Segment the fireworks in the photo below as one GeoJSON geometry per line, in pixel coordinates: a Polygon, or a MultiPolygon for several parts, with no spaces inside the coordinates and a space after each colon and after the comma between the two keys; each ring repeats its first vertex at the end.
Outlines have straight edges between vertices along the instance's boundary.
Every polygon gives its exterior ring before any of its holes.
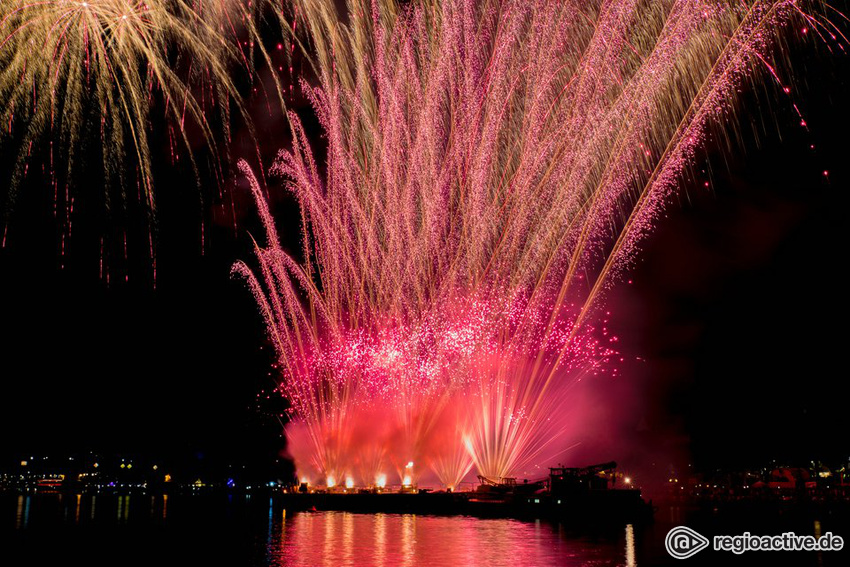
{"type": "Polygon", "coordinates": [[[87,175],[98,174],[80,163],[93,157],[102,159],[104,208],[120,211],[136,200],[147,213],[152,260],[155,202],[152,163],[155,152],[149,133],[153,121],[163,113],[171,161],[188,161],[201,180],[193,149],[200,137],[211,153],[209,179],[223,183],[222,162],[229,162],[231,107],[236,108],[251,128],[234,79],[234,69],[243,69],[251,77],[255,50],[270,61],[270,56],[259,41],[258,11],[270,3],[235,0],[3,0],[0,10],[0,141],[17,151],[7,208],[38,155],[46,166],[65,234],[70,232],[75,193],[82,188],[72,182],[84,170],[87,175]]]}
{"type": "Polygon", "coordinates": [[[325,4],[302,1],[297,10],[310,34],[320,86],[301,85],[313,103],[328,142],[326,173],[321,174],[297,115],[290,115],[293,145],[281,154],[273,170],[286,179],[302,210],[302,264],[282,250],[259,186],[248,169],[267,232],[267,244],[256,249],[260,270],[256,275],[242,262],[233,269],[248,280],[278,351],[284,391],[294,407],[288,431],[297,466],[318,479],[356,477],[365,485],[391,471],[415,483],[423,467],[405,470],[404,462],[427,463],[446,486],[456,486],[473,465],[485,477],[508,477],[553,458],[567,443],[560,406],[581,377],[611,369],[619,359],[605,324],[604,292],[629,264],[713,125],[725,125],[733,118],[735,93],[743,83],[763,74],[779,79],[772,57],[780,31],[802,20],[817,30],[830,25],[789,1],[716,2],[686,0],[661,2],[489,1],[443,0],[401,8],[393,3],[351,3],[346,24],[325,4]]]}

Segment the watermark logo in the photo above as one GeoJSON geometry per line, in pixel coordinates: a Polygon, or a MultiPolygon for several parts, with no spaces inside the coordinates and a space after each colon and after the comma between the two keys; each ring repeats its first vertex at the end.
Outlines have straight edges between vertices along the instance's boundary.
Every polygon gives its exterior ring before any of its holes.
{"type": "Polygon", "coordinates": [[[665,547],[668,553],[673,557],[677,559],[687,559],[709,546],[710,541],[700,534],[692,529],[685,526],[677,526],[669,531],[665,539],[665,547]]]}
{"type": "Polygon", "coordinates": [[[756,535],[746,531],[742,535],[734,536],[722,535],[714,537],[714,550],[731,551],[739,555],[748,551],[839,551],[843,549],[844,542],[841,536],[828,532],[818,537],[811,535],[798,535],[793,532],[788,532],[778,535],[756,535]]]}
{"type": "MultiPolygon", "coordinates": [[[[738,555],[751,551],[841,551],[845,545],[842,537],[829,531],[821,535],[798,535],[793,532],[787,532],[777,535],[757,535],[746,531],[742,534],[734,536],[726,535],[714,535],[713,540],[713,550],[718,551],[731,551],[738,555]]],[[[683,526],[677,526],[669,531],[665,539],[665,547],[669,554],[675,559],[686,559],[708,547],[711,542],[705,537],[689,527],[683,526]]]]}

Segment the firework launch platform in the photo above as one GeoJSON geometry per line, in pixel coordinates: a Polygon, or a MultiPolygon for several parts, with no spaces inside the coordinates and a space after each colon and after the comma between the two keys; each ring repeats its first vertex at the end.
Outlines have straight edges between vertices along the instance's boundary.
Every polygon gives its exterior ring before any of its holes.
{"type": "Polygon", "coordinates": [[[288,491],[282,495],[282,504],[286,509],[302,511],[344,511],[360,513],[424,514],[439,515],[466,515],[480,517],[511,517],[523,519],[546,519],[568,523],[616,524],[641,523],[651,520],[653,513],[651,504],[644,501],[639,490],[634,488],[612,489],[602,473],[615,467],[614,462],[579,469],[551,468],[548,479],[532,482],[517,483],[515,479],[501,479],[495,481],[480,477],[481,483],[475,490],[450,492],[406,489],[402,491],[356,489],[341,491],[314,490],[288,491]]]}

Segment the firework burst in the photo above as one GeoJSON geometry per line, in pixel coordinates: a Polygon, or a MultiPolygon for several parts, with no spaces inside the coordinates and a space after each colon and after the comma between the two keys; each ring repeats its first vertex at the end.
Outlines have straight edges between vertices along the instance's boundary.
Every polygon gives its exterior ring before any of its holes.
{"type": "Polygon", "coordinates": [[[327,2],[297,3],[313,49],[320,86],[301,85],[314,106],[328,142],[326,174],[321,173],[298,117],[290,114],[292,148],[281,153],[273,170],[285,179],[302,208],[302,264],[283,252],[257,182],[253,183],[267,232],[267,246],[256,248],[260,272],[238,263],[234,271],[248,279],[278,351],[284,391],[292,401],[297,466],[319,478],[349,474],[359,444],[350,431],[380,410],[385,427],[370,436],[392,462],[430,462],[445,485],[456,485],[473,464],[485,477],[506,477],[548,460],[567,444],[560,407],[578,379],[610,368],[619,358],[605,324],[603,293],[631,261],[714,124],[728,128],[739,87],[763,74],[779,79],[773,57],[780,31],[801,21],[825,31],[830,22],[802,11],[797,2],[757,0],[747,2],[622,0],[602,2],[508,0],[481,2],[448,0],[401,7],[392,2],[350,2],[345,24],[327,2]]]}
{"type": "MultiPolygon", "coordinates": [[[[82,162],[98,156],[102,159],[102,203],[106,210],[122,210],[135,200],[148,215],[148,227],[152,261],[154,257],[155,195],[152,163],[160,148],[153,147],[151,124],[163,124],[171,161],[189,161],[198,181],[202,178],[195,156],[199,137],[210,155],[204,177],[221,187],[225,182],[230,146],[231,109],[235,108],[248,129],[253,132],[235,77],[243,76],[253,82],[255,52],[271,64],[271,56],[259,39],[263,9],[277,15],[270,1],[207,0],[4,0],[0,6],[0,141],[17,153],[5,209],[8,214],[16,194],[36,159],[43,159],[55,196],[55,207],[63,226],[63,240],[70,232],[75,193],[83,188],[73,180],[95,173],[82,162]]],[[[283,105],[282,90],[277,73],[273,73],[279,103],[283,105]]]]}

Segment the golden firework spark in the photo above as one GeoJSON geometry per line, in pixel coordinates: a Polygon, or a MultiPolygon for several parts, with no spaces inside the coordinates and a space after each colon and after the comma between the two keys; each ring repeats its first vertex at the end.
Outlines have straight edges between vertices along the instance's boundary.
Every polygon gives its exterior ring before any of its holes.
{"type": "Polygon", "coordinates": [[[104,166],[108,173],[124,177],[120,165],[126,152],[135,153],[145,197],[152,208],[151,149],[147,134],[151,104],[155,93],[161,93],[169,114],[182,126],[188,117],[200,125],[209,143],[213,142],[204,110],[191,90],[192,81],[201,76],[210,79],[218,90],[227,95],[236,95],[226,64],[233,48],[186,3],[180,0],[170,2],[133,0],[9,0],[0,9],[0,96],[4,130],[12,134],[19,128],[20,151],[15,172],[15,182],[25,175],[32,144],[45,133],[53,133],[66,149],[68,173],[72,169],[84,136],[93,130],[98,131],[102,143],[104,166]]]}
{"type": "MultiPolygon", "coordinates": [[[[188,160],[199,182],[202,176],[195,156],[199,138],[211,157],[204,178],[225,182],[223,163],[230,162],[231,109],[235,109],[252,134],[253,129],[234,77],[248,77],[239,84],[255,81],[254,52],[270,64],[271,55],[259,40],[262,13],[277,14],[270,1],[226,0],[2,0],[0,8],[0,143],[15,155],[5,210],[7,215],[24,180],[37,162],[44,163],[60,215],[62,242],[70,232],[75,193],[102,190],[106,212],[125,209],[135,198],[147,214],[148,237],[155,275],[154,233],[155,208],[153,166],[157,139],[167,138],[172,160],[188,160]],[[103,184],[84,160],[102,160],[103,184]],[[152,137],[152,125],[167,125],[166,136],[152,137]],[[84,173],[87,185],[81,188],[84,173]]],[[[283,104],[281,81],[274,75],[278,100],[283,104]]]]}

